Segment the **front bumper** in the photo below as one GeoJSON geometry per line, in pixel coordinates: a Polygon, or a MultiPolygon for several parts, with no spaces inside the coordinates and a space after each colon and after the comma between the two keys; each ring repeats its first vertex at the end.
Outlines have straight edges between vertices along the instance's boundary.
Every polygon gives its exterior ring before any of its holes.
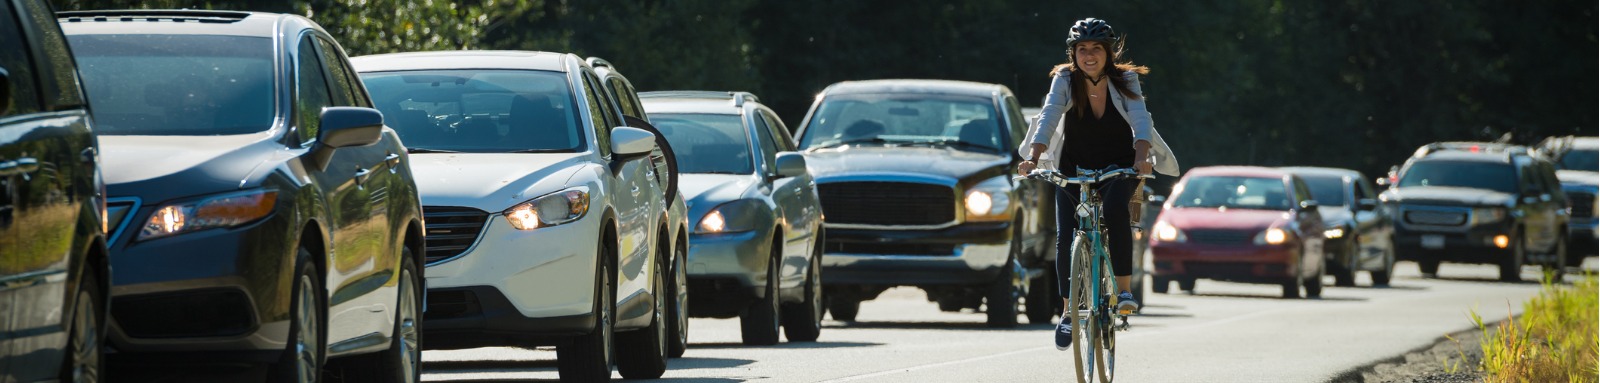
{"type": "Polygon", "coordinates": [[[1583,257],[1596,255],[1600,250],[1600,235],[1597,235],[1597,219],[1593,217],[1576,219],[1569,223],[1568,230],[1568,248],[1569,264],[1576,265],[1581,263],[1583,257]]]}
{"type": "Polygon", "coordinates": [[[1442,261],[1462,263],[1497,264],[1512,253],[1509,248],[1500,248],[1493,243],[1496,235],[1507,235],[1512,242],[1517,240],[1507,225],[1489,225],[1449,231],[1423,230],[1396,225],[1393,239],[1397,258],[1401,260],[1428,261],[1442,261]]]}
{"type": "Polygon", "coordinates": [[[771,234],[758,230],[723,234],[691,234],[689,240],[690,246],[687,260],[689,284],[690,315],[698,317],[731,317],[755,300],[763,297],[767,283],[767,268],[771,252],[771,234]]]}
{"type": "Polygon", "coordinates": [[[468,333],[513,333],[529,335],[550,335],[573,334],[573,328],[563,325],[571,318],[593,315],[600,218],[595,213],[575,222],[528,231],[516,230],[501,216],[491,215],[476,243],[462,255],[451,260],[428,266],[425,274],[428,288],[428,309],[422,326],[429,348],[442,344],[441,339],[456,335],[434,337],[427,334],[468,333]],[[447,309],[452,305],[476,305],[477,310],[447,309]],[[558,323],[547,328],[538,323],[558,323]],[[463,297],[458,292],[469,292],[471,297],[463,297]]]}
{"type": "Polygon", "coordinates": [[[1012,241],[1010,223],[971,223],[944,229],[928,230],[883,230],[828,228],[827,243],[822,263],[824,285],[970,285],[991,283],[1007,265],[1012,241]]]}
{"type": "Polygon", "coordinates": [[[1197,278],[1249,282],[1266,282],[1275,283],[1294,278],[1301,256],[1298,244],[1270,245],[1212,245],[1169,243],[1154,244],[1150,249],[1155,266],[1154,276],[1172,278],[1197,278]]]}

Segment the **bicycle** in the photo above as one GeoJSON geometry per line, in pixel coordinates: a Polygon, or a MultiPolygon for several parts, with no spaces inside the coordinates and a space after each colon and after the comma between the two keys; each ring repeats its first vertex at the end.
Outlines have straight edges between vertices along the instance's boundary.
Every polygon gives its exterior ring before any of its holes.
{"type": "Polygon", "coordinates": [[[1110,275],[1110,260],[1104,239],[1102,221],[1102,203],[1098,184],[1125,178],[1151,179],[1150,175],[1140,175],[1133,169],[1090,170],[1078,168],[1076,177],[1064,177],[1057,171],[1036,170],[1024,177],[1042,180],[1065,190],[1075,186],[1080,189],[1077,207],[1078,229],[1074,231],[1071,252],[1071,278],[1067,296],[1067,307],[1076,307],[1076,310],[1065,310],[1069,316],[1061,319],[1074,322],[1072,347],[1077,381],[1083,383],[1112,381],[1115,367],[1115,332],[1128,329],[1127,316],[1132,312],[1120,312],[1110,309],[1117,304],[1115,279],[1110,275]],[[1089,231],[1083,228],[1098,228],[1089,231]],[[1083,345],[1090,345],[1087,351],[1083,345]]]}

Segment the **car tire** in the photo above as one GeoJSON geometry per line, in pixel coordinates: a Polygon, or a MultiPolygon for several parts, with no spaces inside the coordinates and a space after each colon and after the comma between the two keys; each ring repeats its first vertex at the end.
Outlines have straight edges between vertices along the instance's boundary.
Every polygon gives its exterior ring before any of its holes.
{"type": "Polygon", "coordinates": [[[682,357],[686,352],[689,342],[688,290],[686,269],[687,247],[686,241],[679,241],[674,250],[676,254],[673,261],[672,274],[672,282],[669,287],[671,296],[668,321],[669,325],[668,356],[672,358],[682,357]]]}
{"type": "Polygon", "coordinates": [[[1519,230],[1510,250],[1506,256],[1502,258],[1499,264],[1499,280],[1503,282],[1521,282],[1521,268],[1526,258],[1526,237],[1525,232],[1519,230]]]}
{"type": "Polygon", "coordinates": [[[1567,236],[1565,228],[1562,228],[1555,245],[1552,250],[1552,258],[1549,263],[1545,264],[1543,268],[1545,278],[1553,282],[1559,282],[1564,279],[1566,260],[1568,256],[1567,245],[1567,236]]]}
{"type": "Polygon", "coordinates": [[[665,291],[665,263],[658,263],[652,276],[652,290],[654,297],[654,312],[650,323],[646,328],[616,333],[617,371],[626,379],[656,379],[661,377],[667,369],[668,340],[667,319],[667,302],[670,298],[660,293],[665,291]]]}
{"type": "Polygon", "coordinates": [[[781,309],[782,319],[782,326],[785,336],[789,342],[814,342],[819,338],[822,327],[821,323],[824,312],[821,283],[821,271],[820,260],[822,253],[820,247],[814,253],[807,271],[807,278],[803,288],[804,298],[803,302],[784,304],[781,309]]]}
{"type": "Polygon", "coordinates": [[[1021,294],[1018,284],[1015,261],[1009,261],[1002,267],[1000,275],[994,281],[985,297],[986,326],[993,328],[1010,328],[1017,326],[1017,313],[1018,299],[1021,294]]]}
{"type": "Polygon", "coordinates": [[[389,348],[381,352],[356,356],[340,366],[339,373],[343,382],[356,383],[389,383],[400,382],[409,383],[420,382],[421,360],[421,334],[419,329],[422,319],[420,309],[422,305],[421,279],[417,273],[411,248],[403,247],[400,263],[400,272],[395,321],[389,348]]]}
{"type": "Polygon", "coordinates": [[[1055,276],[1055,271],[1052,269],[1030,280],[1028,293],[1025,302],[1026,315],[1030,324],[1051,324],[1057,311],[1055,301],[1059,300],[1051,282],[1055,276]]]}
{"type": "Polygon", "coordinates": [[[827,295],[825,298],[827,304],[828,312],[831,318],[837,321],[848,322],[856,322],[862,300],[848,297],[841,297],[833,295],[827,295]]]}
{"type": "Polygon", "coordinates": [[[290,328],[287,345],[274,368],[272,382],[315,382],[322,381],[321,373],[326,359],[326,350],[325,321],[323,314],[325,307],[322,283],[311,260],[313,255],[303,247],[298,250],[294,279],[291,287],[290,328]]]}
{"type": "Polygon", "coordinates": [[[593,311],[597,313],[595,328],[588,334],[577,336],[568,344],[557,347],[558,373],[562,382],[606,382],[611,380],[613,365],[613,348],[615,300],[609,257],[616,256],[615,244],[602,240],[600,244],[600,258],[597,263],[593,311]]]}
{"type": "Polygon", "coordinates": [[[766,271],[767,277],[764,295],[744,311],[740,316],[742,342],[746,345],[754,345],[761,346],[777,344],[781,326],[780,319],[779,272],[782,251],[781,242],[774,240],[766,271]]]}
{"type": "Polygon", "coordinates": [[[102,282],[98,273],[86,270],[79,284],[73,316],[69,322],[68,342],[60,375],[60,382],[101,382],[105,372],[103,353],[105,334],[105,298],[100,288],[102,282]]]}
{"type": "Polygon", "coordinates": [[[1325,267],[1318,267],[1318,271],[1312,276],[1307,278],[1303,284],[1303,287],[1305,291],[1305,297],[1309,299],[1320,299],[1323,289],[1323,281],[1325,273],[1325,267]]]}
{"type": "Polygon", "coordinates": [[[1375,270],[1370,272],[1373,287],[1389,286],[1393,273],[1393,269],[1395,261],[1392,247],[1385,250],[1384,254],[1383,267],[1379,270],[1375,270]]]}
{"type": "Polygon", "coordinates": [[[1299,265],[1293,265],[1295,271],[1295,275],[1290,277],[1289,279],[1281,283],[1282,294],[1282,298],[1287,299],[1297,299],[1301,297],[1300,290],[1306,279],[1300,276],[1299,265]]]}
{"type": "Polygon", "coordinates": [[[1441,261],[1433,259],[1416,260],[1420,272],[1424,278],[1436,278],[1441,261]]]}
{"type": "Polygon", "coordinates": [[[1177,279],[1178,284],[1178,288],[1182,291],[1191,294],[1195,293],[1196,286],[1196,278],[1192,277],[1184,277],[1177,279]]]}
{"type": "Polygon", "coordinates": [[[1335,278],[1335,286],[1344,287],[1350,287],[1355,286],[1355,278],[1358,268],[1360,251],[1359,246],[1360,242],[1358,238],[1352,237],[1343,251],[1346,253],[1343,257],[1344,261],[1343,265],[1337,266],[1331,271],[1335,278]]]}
{"type": "Polygon", "coordinates": [[[1171,279],[1169,278],[1157,276],[1151,276],[1151,292],[1161,294],[1167,294],[1169,291],[1171,279]]]}

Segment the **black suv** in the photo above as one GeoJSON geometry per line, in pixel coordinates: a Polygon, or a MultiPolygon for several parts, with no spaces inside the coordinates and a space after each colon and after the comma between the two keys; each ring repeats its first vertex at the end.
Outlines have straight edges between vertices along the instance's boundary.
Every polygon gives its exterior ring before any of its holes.
{"type": "Polygon", "coordinates": [[[214,11],[140,10],[63,12],[60,20],[71,44],[91,102],[105,157],[114,281],[109,342],[124,360],[175,362],[184,365],[205,361],[276,363],[274,381],[318,381],[325,359],[343,357],[346,381],[418,381],[421,360],[417,325],[421,318],[423,231],[418,195],[406,151],[375,108],[337,43],[316,23],[295,15],[214,11]]]}
{"type": "Polygon", "coordinates": [[[1400,259],[1415,260],[1424,276],[1435,277],[1441,261],[1499,265],[1501,281],[1518,281],[1522,264],[1542,264],[1558,272],[1566,254],[1567,201],[1550,163],[1532,155],[1525,147],[1490,143],[1438,143],[1422,147],[1402,166],[1397,183],[1381,197],[1395,208],[1395,246],[1400,259]]]}
{"type": "Polygon", "coordinates": [[[100,176],[96,140],[91,131],[92,123],[74,62],[49,4],[42,0],[25,0],[0,3],[0,112],[0,381],[95,381],[99,375],[109,276],[104,234],[104,189],[100,176]]]}

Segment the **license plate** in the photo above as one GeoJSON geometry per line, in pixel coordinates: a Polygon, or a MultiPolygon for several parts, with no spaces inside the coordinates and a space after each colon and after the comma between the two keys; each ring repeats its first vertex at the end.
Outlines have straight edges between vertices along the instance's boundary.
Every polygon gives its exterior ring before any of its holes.
{"type": "Polygon", "coordinates": [[[1429,249],[1440,249],[1444,247],[1445,239],[1443,235],[1425,235],[1421,237],[1421,247],[1429,249]]]}

